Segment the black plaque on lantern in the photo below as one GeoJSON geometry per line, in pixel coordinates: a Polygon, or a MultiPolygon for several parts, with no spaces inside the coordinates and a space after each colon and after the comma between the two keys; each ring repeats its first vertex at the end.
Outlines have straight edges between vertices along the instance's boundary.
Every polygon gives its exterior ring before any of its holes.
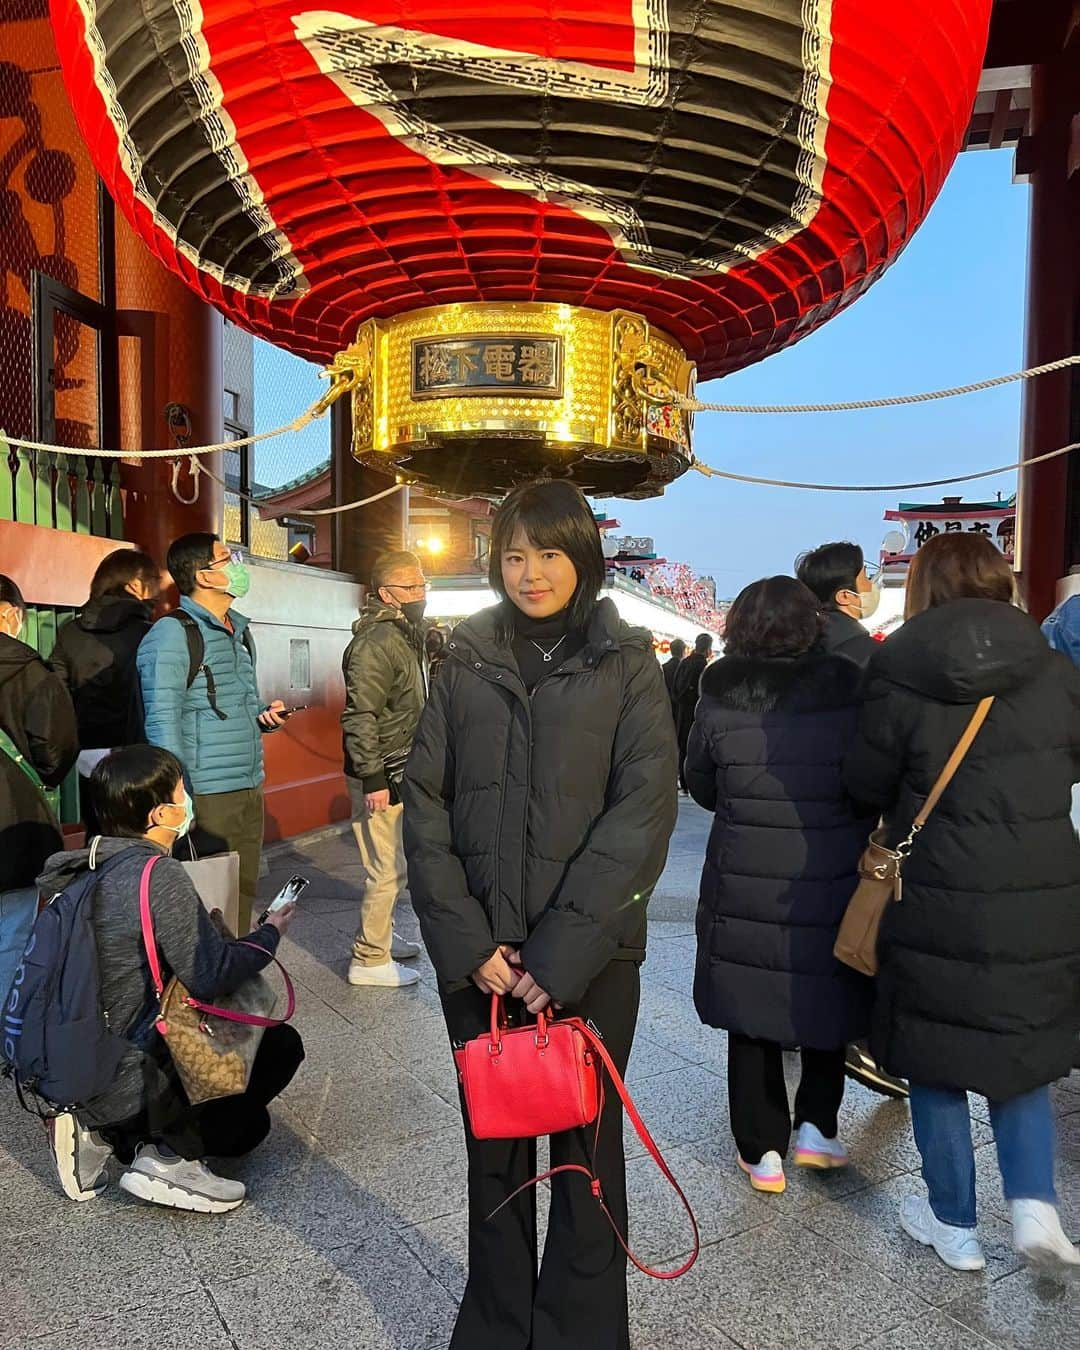
{"type": "Polygon", "coordinates": [[[412,340],[412,397],[416,399],[490,395],[502,391],[513,391],[515,396],[561,397],[563,378],[562,337],[484,334],[412,340]]]}

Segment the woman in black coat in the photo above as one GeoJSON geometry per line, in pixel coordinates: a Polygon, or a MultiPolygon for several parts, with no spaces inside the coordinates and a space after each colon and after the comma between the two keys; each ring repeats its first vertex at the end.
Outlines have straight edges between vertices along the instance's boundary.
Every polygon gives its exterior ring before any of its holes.
{"type": "Polygon", "coordinates": [[[62,847],[62,832],[44,791],[58,786],[70,770],[78,752],[74,707],[63,683],[29,645],[19,640],[25,620],[25,602],[16,583],[0,574],[0,1005],[5,1000],[36,915],[38,900],[36,878],[47,857],[62,847]]]}
{"type": "Polygon", "coordinates": [[[88,602],[60,630],[49,662],[69,688],[76,712],[81,753],[79,763],[82,813],[88,836],[98,833],[87,787],[90,773],[109,750],[126,745],[131,740],[136,674],[135,657],[140,643],[148,631],[160,589],[160,568],[148,554],[124,547],[108,555],[98,567],[91,584],[88,602]]]}
{"type": "Polygon", "coordinates": [[[786,1188],[783,1165],[792,1125],[783,1072],[782,1046],[802,1046],[802,1077],[795,1103],[796,1163],[816,1167],[841,1167],[848,1161],[837,1136],[837,1115],[843,1097],[845,1044],[866,1030],[870,984],[833,958],[836,931],[856,883],[856,867],[873,822],[855,812],[840,781],[843,759],[856,731],[860,672],[852,662],[819,651],[820,622],[813,593],[792,577],[776,577],[754,583],[740,594],[727,616],[724,657],[705,672],[686,761],[686,777],[696,802],[716,813],[703,870],[697,920],[698,953],[694,990],[695,1004],[703,1023],[729,1030],[729,1107],[740,1163],[755,1189],[777,1192],[786,1188]]]}
{"type": "Polygon", "coordinates": [[[701,679],[712,657],[712,636],[702,632],[695,640],[694,651],[682,660],[672,678],[670,689],[676,728],[679,762],[679,780],[681,791],[688,792],[685,770],[686,751],[699,695],[701,679]]]}
{"type": "MultiPolygon", "coordinates": [[[[411,895],[439,982],[450,1040],[461,1044],[487,1031],[492,993],[507,996],[512,1023],[553,1003],[594,1023],[621,1072],[628,1061],[637,1015],[640,965],[645,953],[647,900],[664,864],[676,814],[675,741],[665,686],[649,633],[625,626],[610,599],[597,600],[605,572],[599,534],[588,505],[576,487],[555,481],[518,487],[503,503],[493,521],[490,580],[503,602],[458,626],[418,727],[403,786],[405,843],[411,895]]],[[[460,1350],[629,1350],[625,1255],[583,1177],[563,1174],[553,1178],[547,1247],[537,1276],[536,1195],[531,1186],[503,1204],[537,1172],[535,1139],[475,1139],[465,1118],[469,1167],[469,1277],[451,1346],[460,1350]]],[[[556,1134],[551,1139],[551,1165],[588,1164],[595,1141],[606,1206],[624,1234],[627,1217],[619,1098],[609,1090],[598,1126],[556,1134]]]]}
{"type": "Polygon", "coordinates": [[[1035,622],[1014,606],[1012,569],[990,542],[978,535],[947,534],[924,544],[909,572],[905,623],[872,660],[865,713],[845,774],[851,793],[883,809],[892,845],[906,838],[915,815],[983,697],[995,696],[987,721],[904,864],[901,903],[889,906],[881,931],[877,998],[871,1040],[873,1054],[889,1071],[910,1078],[912,1119],[930,1196],[905,1199],[900,1218],[904,1229],[956,1269],[980,1269],[985,1262],[975,1236],[977,1195],[966,1091],[988,1097],[1006,1198],[1011,1204],[1016,1246],[1027,1255],[1080,1263],[1058,1222],[1053,1173],[1053,1122],[1047,1084],[1071,1071],[1080,1021],[1080,845],[1069,819],[1071,786],[1080,775],[1080,675],[1067,659],[1049,649],[1035,622]]]}

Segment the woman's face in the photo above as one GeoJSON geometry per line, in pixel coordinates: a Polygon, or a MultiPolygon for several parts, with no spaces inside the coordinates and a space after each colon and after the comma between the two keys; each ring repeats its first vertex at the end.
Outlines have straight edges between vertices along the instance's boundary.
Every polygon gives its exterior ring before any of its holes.
{"type": "Polygon", "coordinates": [[[518,609],[531,618],[546,618],[559,612],[569,605],[577,589],[578,574],[569,556],[560,550],[552,548],[536,548],[520,526],[501,558],[502,580],[507,596],[518,609]]]}

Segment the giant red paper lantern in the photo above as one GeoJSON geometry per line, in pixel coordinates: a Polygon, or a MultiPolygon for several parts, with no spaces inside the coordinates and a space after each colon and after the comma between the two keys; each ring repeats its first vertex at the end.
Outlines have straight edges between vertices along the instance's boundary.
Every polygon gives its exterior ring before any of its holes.
{"type": "MultiPolygon", "coordinates": [[[[960,146],[981,65],[991,0],[516,0],[472,6],[421,0],[408,6],[375,0],[51,0],[66,85],[95,160],[117,202],[152,248],[196,290],[242,325],[305,356],[331,357],[374,319],[373,361],[384,324],[405,312],[471,305],[464,327],[439,319],[431,334],[482,339],[472,355],[426,350],[411,373],[410,396],[485,400],[513,365],[511,424],[529,398],[557,399],[557,389],[521,386],[517,370],[539,360],[537,311],[516,325],[478,323],[476,306],[556,305],[639,316],[647,354],[667,342],[657,366],[673,378],[683,355],[707,378],[747,364],[813,330],[877,278],[922,221],[960,146]],[[418,386],[419,362],[441,375],[449,359],[451,380],[418,386]],[[487,348],[516,333],[503,347],[502,367],[487,348]]],[[[548,437],[583,445],[579,407],[545,419],[548,437]]],[[[681,440],[655,418],[641,436],[677,450],[681,440]]],[[[542,355],[544,376],[550,358],[573,384],[568,346],[542,355]]],[[[414,448],[432,429],[410,406],[414,448]]],[[[486,417],[459,417],[464,442],[486,417]]],[[[589,448],[609,453],[620,442],[600,437],[589,448]]],[[[378,447],[381,412],[374,407],[372,444],[378,447]]]]}

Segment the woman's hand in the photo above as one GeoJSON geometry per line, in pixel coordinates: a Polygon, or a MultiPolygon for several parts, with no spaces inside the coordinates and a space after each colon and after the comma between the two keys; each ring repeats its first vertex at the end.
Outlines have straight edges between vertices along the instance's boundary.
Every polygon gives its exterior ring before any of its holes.
{"type": "Polygon", "coordinates": [[[508,956],[516,958],[517,954],[510,946],[503,945],[496,950],[491,957],[472,973],[471,978],[478,988],[486,994],[508,995],[519,978],[516,971],[512,969],[508,956]]]}
{"type": "Polygon", "coordinates": [[[513,997],[523,1000],[527,1011],[534,1015],[547,1009],[551,1002],[551,998],[526,971],[517,980],[516,984],[510,992],[513,997]]]}
{"type": "Polygon", "coordinates": [[[277,928],[282,937],[286,934],[295,915],[297,907],[294,901],[269,914],[266,919],[266,923],[277,928]]]}

